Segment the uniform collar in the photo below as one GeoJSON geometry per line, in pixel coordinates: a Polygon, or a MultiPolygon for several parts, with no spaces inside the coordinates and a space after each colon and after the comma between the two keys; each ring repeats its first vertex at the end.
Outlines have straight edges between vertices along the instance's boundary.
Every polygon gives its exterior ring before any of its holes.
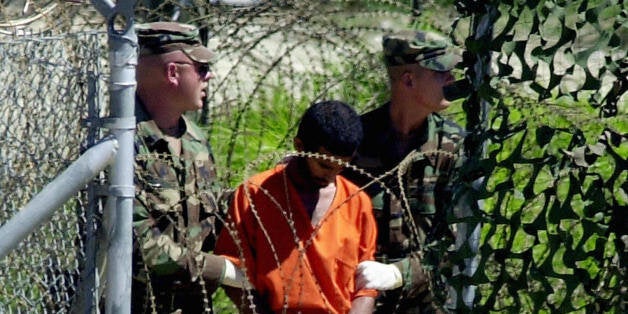
{"type": "MultiPolygon", "coordinates": [[[[161,139],[165,137],[163,133],[152,119],[146,109],[144,104],[136,94],[135,112],[137,127],[136,131],[138,136],[144,138],[147,145],[151,146],[161,139]]],[[[194,127],[192,122],[183,114],[180,119],[181,119],[185,130],[182,138],[186,137],[197,141],[201,141],[205,138],[200,129],[194,127]]]]}

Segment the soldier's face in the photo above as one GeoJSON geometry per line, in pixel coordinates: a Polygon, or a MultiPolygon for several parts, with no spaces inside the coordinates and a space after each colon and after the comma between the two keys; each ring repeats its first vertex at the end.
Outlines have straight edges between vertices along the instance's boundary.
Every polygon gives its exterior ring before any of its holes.
{"type": "Polygon", "coordinates": [[[434,71],[417,65],[414,75],[416,84],[414,85],[415,89],[417,102],[426,107],[432,112],[438,112],[445,109],[451,105],[449,101],[445,100],[443,91],[443,87],[448,85],[454,82],[454,78],[450,71],[434,71]]]}
{"type": "Polygon", "coordinates": [[[186,57],[184,58],[188,60],[179,60],[174,62],[178,69],[180,86],[180,89],[185,99],[186,106],[185,110],[196,110],[201,109],[207,96],[206,95],[206,91],[209,79],[213,77],[208,65],[195,62],[186,57]]]}

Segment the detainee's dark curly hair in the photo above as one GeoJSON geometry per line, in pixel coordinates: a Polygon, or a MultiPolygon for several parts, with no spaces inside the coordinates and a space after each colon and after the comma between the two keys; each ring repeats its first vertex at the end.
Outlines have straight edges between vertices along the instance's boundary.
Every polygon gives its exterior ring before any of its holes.
{"type": "Polygon", "coordinates": [[[320,147],[324,148],[334,155],[345,157],[354,155],[363,137],[363,131],[360,117],[354,109],[344,102],[333,100],[316,103],[310,106],[302,116],[298,129],[297,136],[302,142],[304,146],[304,150],[310,152],[317,152],[320,147]]]}

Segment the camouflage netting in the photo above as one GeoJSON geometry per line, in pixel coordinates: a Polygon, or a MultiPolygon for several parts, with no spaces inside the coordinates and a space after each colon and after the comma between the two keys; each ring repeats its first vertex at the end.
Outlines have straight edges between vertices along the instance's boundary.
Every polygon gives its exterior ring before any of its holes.
{"type": "Polygon", "coordinates": [[[466,64],[475,65],[466,72],[477,90],[464,104],[468,128],[475,135],[468,139],[468,147],[477,160],[471,172],[479,170],[486,175],[486,186],[480,193],[486,207],[475,215],[484,221],[480,268],[474,279],[482,288],[477,311],[530,312],[625,312],[627,299],[626,250],[628,222],[625,216],[628,204],[626,160],[628,156],[627,38],[628,30],[626,5],[619,1],[521,1],[480,5],[475,1],[458,1],[458,10],[469,18],[460,19],[458,28],[467,22],[475,32],[464,41],[468,51],[466,64]]]}

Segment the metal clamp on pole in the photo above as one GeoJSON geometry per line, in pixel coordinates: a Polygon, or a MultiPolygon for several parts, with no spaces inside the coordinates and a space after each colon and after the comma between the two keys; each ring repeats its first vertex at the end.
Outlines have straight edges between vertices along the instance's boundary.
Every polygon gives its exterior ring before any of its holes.
{"type": "Polygon", "coordinates": [[[109,195],[119,198],[134,198],[135,194],[135,186],[133,185],[110,185],[108,191],[109,191],[109,195]]]}
{"type": "Polygon", "coordinates": [[[112,130],[114,129],[119,130],[130,130],[135,129],[136,123],[136,119],[134,115],[130,117],[107,117],[100,119],[101,123],[100,122],[101,127],[106,128],[112,130]]]}
{"type": "Polygon", "coordinates": [[[116,129],[121,130],[129,130],[135,128],[136,120],[134,116],[130,117],[107,117],[94,119],[92,118],[81,119],[81,127],[98,128],[104,128],[112,130],[116,129]]]}

